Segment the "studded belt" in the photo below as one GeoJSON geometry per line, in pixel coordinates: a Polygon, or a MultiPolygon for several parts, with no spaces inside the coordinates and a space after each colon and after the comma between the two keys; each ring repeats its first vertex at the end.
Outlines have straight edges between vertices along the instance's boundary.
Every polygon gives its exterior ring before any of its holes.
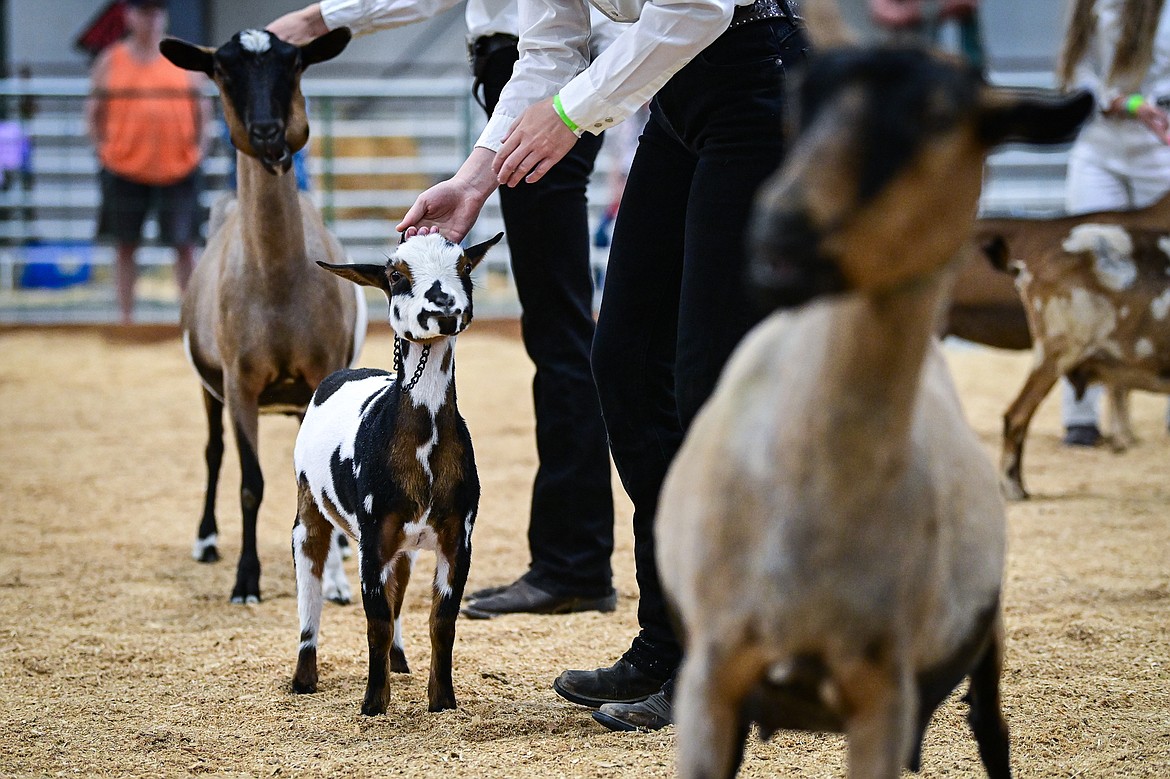
{"type": "Polygon", "coordinates": [[[749,5],[737,5],[734,11],[733,17],[728,29],[732,29],[753,22],[778,18],[785,18],[795,21],[800,19],[792,0],[757,0],[749,5]]]}

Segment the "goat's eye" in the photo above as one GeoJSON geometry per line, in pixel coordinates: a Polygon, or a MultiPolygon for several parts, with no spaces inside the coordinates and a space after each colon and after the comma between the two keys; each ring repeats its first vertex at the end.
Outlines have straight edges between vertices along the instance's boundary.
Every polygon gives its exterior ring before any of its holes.
{"type": "Polygon", "coordinates": [[[392,284],[396,284],[403,279],[403,274],[396,270],[391,270],[389,273],[389,279],[392,284]]]}

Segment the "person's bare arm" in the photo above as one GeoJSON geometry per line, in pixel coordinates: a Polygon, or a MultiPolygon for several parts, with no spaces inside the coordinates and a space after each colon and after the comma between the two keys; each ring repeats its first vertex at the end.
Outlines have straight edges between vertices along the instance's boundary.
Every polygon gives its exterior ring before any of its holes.
{"type": "Polygon", "coordinates": [[[110,57],[108,48],[98,55],[91,70],[90,79],[90,91],[84,105],[84,116],[87,135],[95,147],[99,145],[104,132],[106,101],[102,93],[105,89],[106,80],[108,76],[110,57]]]}
{"type": "Polygon", "coordinates": [[[401,233],[412,227],[437,227],[446,238],[457,243],[465,237],[475,222],[485,202],[498,185],[496,175],[492,168],[496,153],[484,147],[476,147],[453,177],[437,184],[421,194],[395,229],[401,233]]]}
{"type": "Polygon", "coordinates": [[[538,181],[549,169],[563,158],[577,141],[577,137],[558,115],[553,106],[553,98],[548,98],[529,107],[512,126],[493,162],[493,170],[497,175],[499,184],[512,187],[524,181],[531,183],[538,181]]]}
{"type": "Polygon", "coordinates": [[[314,3],[300,9],[281,16],[269,24],[266,29],[284,41],[296,45],[303,45],[330,31],[322,15],[320,4],[314,3]]]}
{"type": "Polygon", "coordinates": [[[201,159],[207,153],[211,137],[208,131],[214,118],[213,104],[210,98],[206,96],[205,89],[210,81],[203,73],[189,72],[191,87],[196,95],[196,143],[200,150],[201,159]]]}
{"type": "Polygon", "coordinates": [[[897,29],[917,24],[923,21],[925,15],[924,6],[929,2],[934,3],[933,15],[943,18],[965,17],[977,8],[979,0],[869,0],[869,8],[871,16],[877,23],[884,27],[897,29]]]}
{"type": "Polygon", "coordinates": [[[1170,115],[1155,103],[1143,98],[1132,111],[1129,103],[1135,97],[1127,94],[1114,98],[1104,113],[1110,116],[1133,116],[1157,136],[1162,143],[1170,145],[1170,115]]]}

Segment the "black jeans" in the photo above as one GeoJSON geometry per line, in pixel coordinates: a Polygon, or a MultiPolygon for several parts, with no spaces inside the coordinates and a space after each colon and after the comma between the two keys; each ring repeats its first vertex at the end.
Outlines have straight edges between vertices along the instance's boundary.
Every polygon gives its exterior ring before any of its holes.
{"type": "Polygon", "coordinates": [[[639,669],[664,678],[674,673],[682,656],[669,621],[655,562],[654,519],[663,478],[690,422],[713,389],[721,369],[738,341],[758,319],[744,295],[745,229],[756,189],[779,164],[784,151],[785,70],[803,62],[808,46],[804,32],[787,19],[772,19],[743,25],[724,34],[674,76],[652,100],[650,119],[637,148],[616,221],[593,356],[593,366],[616,467],[635,508],[633,520],[641,628],[625,658],[639,669]]]}
{"type": "MultiPolygon", "coordinates": [[[[590,351],[594,335],[593,286],[590,266],[586,187],[603,139],[588,134],[538,182],[499,190],[514,279],[522,311],[521,322],[524,345],[536,368],[533,389],[539,467],[534,481],[528,538],[532,564],[524,578],[541,589],[558,595],[605,596],[612,589],[613,509],[609,452],[597,394],[590,368],[590,351]]],[[[480,65],[485,107],[491,113],[518,57],[514,45],[496,51],[480,65]]]]}

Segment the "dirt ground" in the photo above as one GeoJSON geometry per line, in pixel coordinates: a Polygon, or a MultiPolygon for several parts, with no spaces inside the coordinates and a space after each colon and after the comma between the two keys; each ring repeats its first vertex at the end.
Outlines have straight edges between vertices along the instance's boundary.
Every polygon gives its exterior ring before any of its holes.
{"type": "MultiPolygon", "coordinates": [[[[250,607],[229,604],[240,534],[235,449],[226,457],[219,504],[222,563],[202,566],[189,558],[204,490],[205,425],[196,383],[174,331],[82,330],[0,331],[0,550],[0,776],[239,776],[663,777],[673,775],[673,733],[611,734],[552,692],[550,682],[562,669],[608,666],[634,634],[636,601],[627,500],[618,492],[616,583],[621,596],[617,613],[459,620],[455,659],[456,711],[426,713],[427,621],[432,560],[421,556],[406,606],[406,647],[414,674],[395,679],[388,715],[368,719],[358,714],[367,669],[361,605],[325,606],[319,694],[296,697],[288,691],[299,633],[288,535],[294,511],[291,455],[296,429],[291,418],[264,418],[261,460],[268,485],[260,517],[263,603],[250,607]]],[[[1005,703],[1018,777],[1170,777],[1170,451],[1161,396],[1136,395],[1133,408],[1141,445],[1125,455],[1061,447],[1055,398],[1042,406],[1028,443],[1024,475],[1035,499],[1010,507],[1005,703]]],[[[484,487],[469,588],[508,581],[527,565],[526,512],[534,463],[529,367],[513,326],[478,322],[459,342],[460,403],[474,437],[484,487]]],[[[997,457],[1001,414],[1026,375],[1029,356],[960,346],[948,350],[971,422],[997,457]]],[[[751,740],[741,776],[842,776],[844,743],[836,736],[782,734],[766,744],[751,740]]],[[[926,741],[924,777],[981,775],[962,704],[953,698],[939,711],[926,741]]],[[[363,363],[388,366],[391,352],[387,330],[375,323],[363,363]]]]}

